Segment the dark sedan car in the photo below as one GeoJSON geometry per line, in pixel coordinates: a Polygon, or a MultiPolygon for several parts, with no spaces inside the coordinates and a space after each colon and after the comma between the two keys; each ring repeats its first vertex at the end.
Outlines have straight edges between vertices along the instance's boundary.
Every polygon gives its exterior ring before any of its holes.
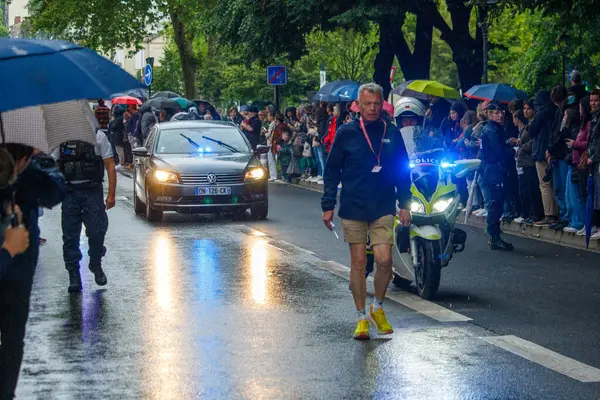
{"type": "Polygon", "coordinates": [[[268,214],[268,191],[267,174],[256,154],[268,151],[267,146],[260,146],[256,152],[252,150],[248,141],[240,130],[230,123],[218,121],[179,121],[158,124],[151,131],[142,148],[133,149],[133,153],[136,157],[134,179],[134,204],[135,212],[144,215],[150,221],[161,221],[164,211],[174,211],[182,213],[200,213],[231,212],[241,215],[249,208],[253,219],[265,219],[268,214]]]}

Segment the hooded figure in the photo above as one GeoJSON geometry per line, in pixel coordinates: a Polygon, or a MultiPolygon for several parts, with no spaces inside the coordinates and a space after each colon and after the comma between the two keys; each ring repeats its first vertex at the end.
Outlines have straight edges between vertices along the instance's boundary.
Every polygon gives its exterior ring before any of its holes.
{"type": "Polygon", "coordinates": [[[550,92],[541,89],[536,95],[534,102],[536,113],[529,130],[530,135],[533,140],[532,157],[534,161],[542,162],[546,161],[545,153],[548,148],[550,140],[552,126],[557,108],[550,99],[550,92]]]}
{"type": "Polygon", "coordinates": [[[568,90],[574,94],[576,98],[576,102],[578,103],[584,98],[588,95],[586,87],[582,82],[582,77],[580,72],[576,70],[572,72],[570,79],[571,85],[568,90]]]}
{"type": "Polygon", "coordinates": [[[146,138],[151,128],[158,122],[155,114],[152,109],[149,105],[142,105],[140,109],[140,113],[141,115],[140,120],[136,129],[136,136],[142,144],[146,138]]]}
{"type": "Polygon", "coordinates": [[[115,144],[122,145],[125,136],[125,132],[124,117],[123,119],[124,112],[123,108],[119,107],[115,107],[113,110],[113,114],[114,118],[109,124],[109,130],[111,142],[115,144]]]}
{"type": "Polygon", "coordinates": [[[441,124],[440,129],[441,134],[443,138],[446,148],[450,149],[453,145],[453,142],[459,138],[461,131],[460,122],[465,112],[464,108],[461,103],[457,102],[452,104],[450,108],[449,115],[445,118],[441,124]]]}

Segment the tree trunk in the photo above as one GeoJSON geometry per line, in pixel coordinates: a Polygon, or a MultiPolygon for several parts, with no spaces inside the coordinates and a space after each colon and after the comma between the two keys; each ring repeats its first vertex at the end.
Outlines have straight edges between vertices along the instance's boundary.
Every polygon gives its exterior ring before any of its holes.
{"type": "Polygon", "coordinates": [[[426,13],[418,13],[416,26],[414,50],[411,52],[410,48],[405,38],[402,29],[403,21],[398,21],[391,26],[390,36],[392,41],[392,47],[401,67],[405,80],[424,79],[428,79],[430,72],[433,31],[433,23],[426,13]]]}
{"type": "Polygon", "coordinates": [[[472,10],[472,6],[468,6],[461,0],[446,0],[447,6],[451,16],[452,24],[452,29],[450,28],[436,8],[431,10],[430,14],[435,27],[440,30],[442,39],[448,44],[452,51],[453,60],[457,67],[459,78],[461,88],[465,91],[469,89],[473,86],[481,83],[483,64],[482,38],[478,28],[478,33],[475,38],[471,37],[469,30],[469,22],[472,10]]]}
{"type": "Polygon", "coordinates": [[[391,90],[390,75],[391,67],[392,67],[395,55],[393,50],[390,35],[390,31],[391,25],[387,22],[381,22],[379,26],[380,30],[379,51],[374,61],[374,71],[373,80],[383,88],[384,99],[388,98],[391,90]]]}
{"type": "Polygon", "coordinates": [[[193,50],[193,34],[190,34],[185,24],[180,16],[182,11],[181,6],[174,4],[169,4],[169,12],[174,32],[174,40],[177,46],[180,57],[184,83],[185,96],[192,101],[196,95],[196,78],[197,62],[193,50]]]}
{"type": "MultiPolygon", "coordinates": [[[[407,65],[407,74],[405,74],[405,80],[422,79],[429,79],[430,74],[433,33],[433,22],[427,13],[418,13],[417,18],[414,49],[410,61],[410,65],[407,65]]],[[[401,40],[405,42],[404,36],[402,35],[401,40]]],[[[397,52],[398,59],[401,60],[401,58],[397,52]]],[[[401,28],[399,33],[402,33],[401,28]]]]}
{"type": "Polygon", "coordinates": [[[464,50],[466,54],[457,53],[453,51],[453,59],[457,67],[460,85],[464,92],[476,85],[481,84],[483,68],[482,50],[471,49],[471,51],[464,50]]]}

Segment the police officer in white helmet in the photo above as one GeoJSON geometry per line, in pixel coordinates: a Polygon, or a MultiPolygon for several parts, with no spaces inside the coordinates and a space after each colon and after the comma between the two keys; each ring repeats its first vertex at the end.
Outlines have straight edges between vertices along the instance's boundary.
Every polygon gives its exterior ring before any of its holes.
{"type": "Polygon", "coordinates": [[[399,99],[394,108],[394,114],[396,125],[400,128],[409,156],[431,150],[443,148],[443,143],[437,137],[428,135],[423,128],[426,110],[420,101],[414,98],[408,97],[404,97],[399,99]]]}

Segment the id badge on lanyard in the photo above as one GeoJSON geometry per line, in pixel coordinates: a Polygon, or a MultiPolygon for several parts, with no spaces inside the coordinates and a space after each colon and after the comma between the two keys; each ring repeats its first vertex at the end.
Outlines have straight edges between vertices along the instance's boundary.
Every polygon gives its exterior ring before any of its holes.
{"type": "Polygon", "coordinates": [[[379,151],[379,153],[375,153],[372,143],[368,135],[364,122],[362,118],[360,118],[360,123],[362,131],[367,142],[371,150],[376,157],[377,161],[377,165],[372,168],[372,173],[378,173],[382,170],[381,161],[381,156],[383,148],[383,143],[384,145],[387,129],[387,124],[384,119],[381,118],[381,120],[384,125],[384,130],[379,151]]]}

